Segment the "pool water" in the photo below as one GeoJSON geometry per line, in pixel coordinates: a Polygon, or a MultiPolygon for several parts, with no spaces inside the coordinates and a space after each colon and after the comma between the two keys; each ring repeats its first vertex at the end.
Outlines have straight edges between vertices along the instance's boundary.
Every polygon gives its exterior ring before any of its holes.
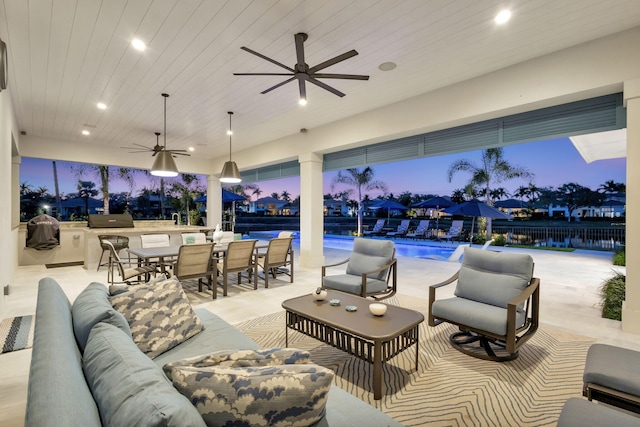
{"type": "MultiPolygon", "coordinates": [[[[448,248],[399,242],[395,241],[396,255],[398,256],[411,257],[418,257],[418,258],[434,256],[448,258],[456,248],[448,248]]],[[[347,250],[351,251],[353,247],[353,240],[324,236],[324,247],[330,248],[347,250]]]]}
{"type": "MultiPolygon", "coordinates": [[[[397,256],[425,258],[432,257],[441,257],[448,258],[456,248],[450,248],[435,246],[430,246],[425,244],[398,242],[396,240],[395,244],[397,256]]],[[[329,248],[351,251],[353,247],[353,238],[325,235],[324,240],[324,247],[329,248]]],[[[250,238],[265,239],[276,238],[281,230],[271,230],[269,231],[259,231],[250,233],[250,238]]],[[[299,239],[299,233],[295,232],[293,236],[295,239],[299,239]]]]}

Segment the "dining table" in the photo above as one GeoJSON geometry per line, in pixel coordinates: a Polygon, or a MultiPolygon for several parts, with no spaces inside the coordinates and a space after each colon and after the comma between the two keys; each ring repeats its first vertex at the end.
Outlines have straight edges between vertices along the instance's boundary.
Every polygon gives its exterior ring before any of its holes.
{"type": "MultiPolygon", "coordinates": [[[[166,266],[173,264],[179,253],[180,247],[183,245],[170,245],[170,246],[143,248],[128,248],[127,250],[131,255],[135,255],[138,260],[138,265],[147,265],[153,262],[157,263],[163,273],[166,273],[166,266]]],[[[220,256],[224,256],[228,248],[229,242],[222,242],[224,243],[214,245],[214,254],[220,256]]],[[[257,254],[259,250],[268,248],[269,242],[265,241],[257,240],[255,247],[255,253],[257,254]]]]}

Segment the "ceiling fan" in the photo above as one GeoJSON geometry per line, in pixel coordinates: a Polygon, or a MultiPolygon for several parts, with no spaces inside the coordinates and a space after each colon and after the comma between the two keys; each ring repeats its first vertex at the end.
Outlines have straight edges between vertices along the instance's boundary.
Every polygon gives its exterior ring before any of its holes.
{"type": "Polygon", "coordinates": [[[300,104],[306,104],[306,89],[305,82],[309,82],[318,86],[338,96],[343,97],[344,93],[322,82],[317,79],[339,79],[362,80],[368,80],[370,76],[364,75],[319,73],[319,71],[357,55],[359,53],[354,49],[312,67],[305,63],[304,44],[308,37],[307,33],[298,33],[294,35],[297,59],[297,63],[291,68],[281,63],[248,48],[243,46],[242,49],[289,71],[289,73],[234,73],[234,75],[273,76],[292,76],[292,77],[261,92],[261,94],[265,94],[277,88],[297,79],[300,93],[300,104]]]}
{"type": "Polygon", "coordinates": [[[153,152],[152,157],[157,155],[159,153],[164,151],[172,154],[172,156],[178,155],[187,156],[191,156],[186,152],[188,151],[183,149],[177,150],[168,150],[166,147],[166,100],[169,96],[167,93],[161,93],[164,98],[164,145],[159,145],[159,137],[161,133],[155,131],[156,139],[156,146],[150,147],[137,143],[133,143],[134,147],[120,147],[122,148],[135,150],[129,153],[153,152]]]}
{"type": "Polygon", "coordinates": [[[123,148],[133,150],[128,152],[132,153],[153,152],[152,157],[162,151],[166,151],[172,153],[174,155],[191,156],[187,152],[187,150],[169,150],[159,144],[159,136],[162,134],[159,132],[155,132],[156,138],[156,146],[151,147],[136,143],[132,143],[136,147],[120,147],[123,148]]]}

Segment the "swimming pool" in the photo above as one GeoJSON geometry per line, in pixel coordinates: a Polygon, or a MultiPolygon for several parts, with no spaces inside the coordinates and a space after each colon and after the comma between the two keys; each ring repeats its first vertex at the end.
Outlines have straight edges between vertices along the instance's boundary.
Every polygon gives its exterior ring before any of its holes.
{"type": "MultiPolygon", "coordinates": [[[[432,257],[442,257],[447,258],[452,254],[455,249],[454,247],[450,248],[435,246],[431,246],[422,242],[418,243],[404,242],[399,242],[395,241],[396,256],[425,258],[432,257]]],[[[353,238],[329,235],[324,235],[324,247],[329,248],[346,250],[351,251],[353,247],[353,238]]],[[[263,239],[269,239],[277,237],[281,230],[271,230],[267,231],[258,231],[250,233],[250,238],[263,239]]],[[[299,239],[299,232],[294,232],[293,236],[296,240],[299,239]]]]}

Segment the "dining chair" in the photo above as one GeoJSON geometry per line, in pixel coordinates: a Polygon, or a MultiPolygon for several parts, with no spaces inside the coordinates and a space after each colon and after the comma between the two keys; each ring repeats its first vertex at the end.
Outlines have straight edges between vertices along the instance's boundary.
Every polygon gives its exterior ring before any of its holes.
{"type": "Polygon", "coordinates": [[[109,248],[110,254],[110,265],[108,271],[108,276],[107,280],[110,284],[114,284],[115,282],[113,267],[116,266],[122,282],[130,285],[134,282],[142,282],[141,278],[143,275],[146,281],[150,274],[156,275],[158,271],[157,267],[155,263],[131,268],[125,268],[125,265],[129,265],[129,263],[121,260],[113,243],[107,239],[102,242],[109,248]]]}
{"type": "Polygon", "coordinates": [[[188,233],[183,233],[181,234],[182,240],[183,245],[188,244],[196,244],[207,243],[207,237],[205,233],[201,232],[190,232],[188,233]]]}
{"type": "Polygon", "coordinates": [[[185,244],[180,247],[177,259],[173,266],[172,271],[179,281],[194,279],[198,279],[198,291],[202,292],[203,279],[206,278],[208,286],[213,291],[213,299],[217,299],[217,287],[213,283],[213,275],[217,273],[214,264],[213,254],[214,248],[214,243],[210,242],[205,243],[185,244]]]}
{"type": "MultiPolygon", "coordinates": [[[[105,263],[101,263],[104,255],[106,251],[110,255],[110,247],[103,242],[106,240],[111,242],[117,253],[118,252],[129,247],[129,239],[127,236],[115,235],[98,235],[98,237],[102,251],[98,264],[97,271],[103,266],[110,266],[110,259],[105,263]]],[[[130,254],[128,257],[130,263],[130,254]]]]}
{"type": "MultiPolygon", "coordinates": [[[[229,242],[224,257],[218,261],[217,266],[218,272],[222,275],[223,285],[223,296],[227,296],[228,284],[228,276],[233,273],[237,273],[237,281],[239,285],[241,282],[242,273],[246,271],[248,275],[249,284],[252,282],[252,274],[257,276],[257,268],[254,262],[254,253],[256,240],[241,240],[229,242]],[[253,268],[253,274],[251,271],[253,268]]],[[[254,289],[257,289],[257,280],[253,280],[254,289]]]]}
{"type": "Polygon", "coordinates": [[[167,234],[144,234],[140,236],[141,238],[141,247],[144,248],[162,247],[171,246],[170,241],[170,236],[167,234]]]}
{"type": "Polygon", "coordinates": [[[257,254],[255,261],[258,267],[262,268],[264,274],[265,288],[268,288],[270,273],[276,280],[278,272],[290,276],[290,283],[293,283],[294,276],[292,244],[293,237],[284,237],[282,238],[274,238],[269,241],[269,245],[266,252],[257,254]],[[284,269],[289,265],[289,270],[284,269]]]}

